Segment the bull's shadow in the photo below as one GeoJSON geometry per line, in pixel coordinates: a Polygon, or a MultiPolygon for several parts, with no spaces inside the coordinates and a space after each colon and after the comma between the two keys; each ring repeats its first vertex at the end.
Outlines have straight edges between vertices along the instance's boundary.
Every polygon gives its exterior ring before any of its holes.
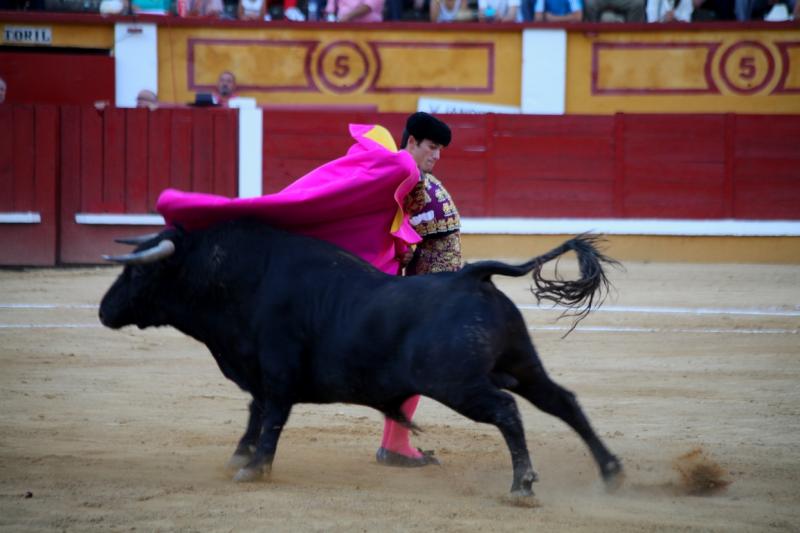
{"type": "Polygon", "coordinates": [[[534,294],[586,314],[609,285],[603,267],[614,262],[597,251],[595,236],[579,236],[519,266],[488,260],[466,265],[460,272],[407,277],[391,276],[330,243],[281,231],[254,220],[235,220],[190,233],[174,227],[143,240],[132,254],[106,258],[126,265],[122,273],[105,295],[100,306],[100,321],[109,328],[172,326],[207,345],[224,375],[252,395],[248,425],[230,461],[239,466],[235,481],[254,481],[270,470],[279,437],[294,404],[343,402],[370,406],[408,427],[413,427],[399,408],[406,399],[417,394],[425,395],[476,421],[496,425],[510,449],[513,468],[512,494],[531,495],[535,478],[517,405],[507,390],[523,396],[540,409],[562,419],[578,433],[589,448],[607,485],[613,486],[622,479],[622,465],[595,433],[572,393],[552,382],[541,363],[519,310],[490,280],[493,275],[516,276],[532,274],[534,294]],[[577,253],[581,276],[578,280],[543,279],[542,265],[570,251],[577,253]]]}

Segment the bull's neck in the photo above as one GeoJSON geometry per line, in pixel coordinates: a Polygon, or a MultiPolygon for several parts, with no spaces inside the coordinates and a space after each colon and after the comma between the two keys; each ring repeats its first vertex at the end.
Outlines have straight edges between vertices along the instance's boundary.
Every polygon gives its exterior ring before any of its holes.
{"type": "Polygon", "coordinates": [[[166,320],[166,325],[170,325],[185,334],[212,348],[212,346],[227,345],[232,347],[241,342],[242,331],[247,323],[246,318],[239,315],[238,309],[248,308],[246,304],[241,301],[234,306],[231,302],[196,294],[190,298],[186,297],[174,299],[172,304],[165,308],[166,320]]]}

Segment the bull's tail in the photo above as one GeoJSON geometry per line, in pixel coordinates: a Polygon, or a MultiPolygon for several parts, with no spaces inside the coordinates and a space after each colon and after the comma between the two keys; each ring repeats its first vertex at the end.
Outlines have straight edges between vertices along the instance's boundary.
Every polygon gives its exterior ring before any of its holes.
{"type": "Polygon", "coordinates": [[[564,315],[575,316],[576,320],[572,328],[592,310],[600,305],[608,292],[610,285],[604,270],[604,265],[619,266],[618,262],[602,254],[597,247],[600,237],[596,235],[581,234],[548,252],[519,265],[513,265],[497,261],[484,261],[466,265],[462,271],[464,275],[487,280],[493,275],[500,275],[518,277],[531,273],[535,286],[531,287],[531,291],[539,302],[546,300],[566,308],[564,315]],[[580,278],[575,280],[565,280],[558,273],[557,267],[554,279],[547,279],[542,276],[542,266],[570,251],[576,252],[580,271],[580,278]]]}

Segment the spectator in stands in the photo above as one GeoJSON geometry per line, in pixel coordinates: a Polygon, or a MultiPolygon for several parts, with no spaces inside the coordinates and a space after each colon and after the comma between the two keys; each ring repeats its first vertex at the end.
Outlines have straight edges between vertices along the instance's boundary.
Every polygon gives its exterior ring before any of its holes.
{"type": "Polygon", "coordinates": [[[533,4],[534,20],[539,21],[572,22],[581,22],[583,18],[583,5],[582,0],[525,0],[533,4]]]}
{"type": "Polygon", "coordinates": [[[236,88],[237,88],[235,75],[229,71],[224,71],[219,76],[216,89],[213,94],[215,100],[218,105],[222,107],[228,107],[228,101],[232,98],[236,97],[236,88]]]}
{"type": "Polygon", "coordinates": [[[645,0],[585,0],[585,20],[589,22],[613,21],[636,22],[645,22],[645,0]]]}
{"type": "Polygon", "coordinates": [[[143,89],[137,94],[136,103],[136,108],[146,108],[150,110],[154,110],[159,107],[159,103],[155,92],[147,89],[143,89]]]}
{"type": "Polygon", "coordinates": [[[6,97],[7,85],[5,80],[1,77],[0,78],[0,104],[1,104],[5,101],[6,97]]]}
{"type": "Polygon", "coordinates": [[[415,20],[419,21],[428,19],[428,14],[433,7],[434,0],[430,0],[430,6],[428,0],[386,0],[386,20],[394,21],[397,20],[415,20]]]}
{"type": "Polygon", "coordinates": [[[325,11],[329,20],[334,20],[342,22],[380,22],[383,18],[384,0],[327,0],[325,11]]]}
{"type": "Polygon", "coordinates": [[[646,11],[647,22],[672,22],[676,21],[687,22],[691,21],[694,8],[694,4],[693,0],[647,0],[646,11]]]}
{"type": "Polygon", "coordinates": [[[306,17],[302,11],[297,7],[297,0],[283,0],[283,17],[288,20],[298,22],[305,21],[306,17]]]}
{"type": "Polygon", "coordinates": [[[224,8],[222,0],[188,0],[188,15],[191,16],[214,17],[218,17],[222,15],[224,8]]]}
{"type": "Polygon", "coordinates": [[[735,20],[734,3],[730,0],[694,0],[694,7],[692,19],[694,21],[735,20]]]}
{"type": "Polygon", "coordinates": [[[167,15],[170,11],[170,1],[164,0],[130,0],[131,9],[133,13],[140,14],[163,15],[167,15]]]}
{"type": "Polygon", "coordinates": [[[476,15],[469,5],[468,0],[431,0],[430,7],[430,21],[437,22],[471,21],[476,19],[476,15]]]}
{"type": "Polygon", "coordinates": [[[516,22],[521,4],[521,0],[478,0],[478,20],[482,22],[516,22]]]}
{"type": "Polygon", "coordinates": [[[239,0],[237,17],[240,19],[245,20],[271,20],[265,17],[267,15],[266,8],[266,0],[239,0]]]}
{"type": "Polygon", "coordinates": [[[121,14],[128,10],[128,5],[127,1],[119,0],[102,0],[99,5],[98,9],[100,14],[104,15],[121,14]]]}
{"type": "Polygon", "coordinates": [[[779,10],[782,14],[779,19],[774,18],[771,20],[787,20],[791,12],[796,11],[796,3],[791,0],[735,0],[735,16],[738,21],[760,20],[764,20],[767,15],[779,10]]]}
{"type": "MultiPolygon", "coordinates": [[[[146,108],[151,110],[155,110],[160,106],[155,92],[147,89],[143,89],[137,93],[136,102],[136,108],[146,108]]],[[[113,104],[108,100],[98,100],[94,102],[94,106],[97,111],[101,113],[103,112],[113,104]]]]}

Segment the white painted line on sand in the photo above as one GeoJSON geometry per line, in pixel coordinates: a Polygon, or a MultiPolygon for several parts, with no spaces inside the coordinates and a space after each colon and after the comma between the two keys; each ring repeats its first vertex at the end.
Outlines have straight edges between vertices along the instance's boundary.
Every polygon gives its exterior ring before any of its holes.
{"type": "Polygon", "coordinates": [[[100,324],[27,324],[6,324],[0,323],[0,329],[72,329],[95,328],[104,327],[100,324]]]}
{"type": "MultiPolygon", "coordinates": [[[[669,333],[726,334],[786,334],[797,335],[800,331],[796,329],[770,328],[759,329],[755,328],[675,328],[616,327],[600,326],[583,326],[575,328],[574,332],[579,333],[669,333]]],[[[0,329],[81,329],[102,328],[101,324],[0,324],[0,329]]],[[[562,332],[567,331],[571,328],[567,326],[529,326],[529,331],[557,331],[562,332]]]]}
{"type": "MultiPolygon", "coordinates": [[[[590,333],[594,332],[609,333],[689,333],[712,334],[790,334],[794,335],[800,333],[800,329],[768,328],[664,328],[642,327],[623,327],[601,326],[578,326],[573,331],[579,333],[590,333]]],[[[534,331],[567,331],[571,328],[567,326],[529,326],[527,330],[534,331]]]]}
{"type": "MultiPolygon", "coordinates": [[[[670,328],[636,327],[588,326],[579,326],[573,330],[579,333],[689,333],[712,334],[788,334],[795,335],[800,333],[800,329],[774,328],[670,328]]],[[[0,329],[84,329],[104,327],[100,324],[17,324],[0,323],[0,329]]],[[[570,331],[570,326],[528,326],[529,331],[570,331]]]]}
{"type": "Polygon", "coordinates": [[[98,309],[98,304],[47,304],[11,303],[0,303],[0,309],[98,309]]]}
{"type": "MultiPolygon", "coordinates": [[[[625,306],[604,306],[592,312],[656,314],[768,316],[789,317],[800,316],[800,310],[785,310],[765,308],[704,308],[625,306]]],[[[625,333],[690,333],[713,334],[799,334],[800,328],[675,328],[608,326],[579,326],[573,331],[580,332],[625,333]]],[[[84,309],[95,310],[100,306],[93,304],[58,304],[48,303],[36,304],[14,303],[0,303],[0,309],[22,310],[27,309],[84,309]]],[[[59,329],[100,328],[102,324],[16,324],[0,323],[0,329],[59,329]]],[[[562,307],[540,307],[533,304],[518,305],[521,310],[532,311],[564,311],[562,307]]],[[[568,331],[570,326],[529,326],[530,331],[568,331]]]]}
{"type": "MultiPolygon", "coordinates": [[[[592,313],[604,312],[617,313],[665,314],[710,315],[733,315],[766,316],[800,317],[800,310],[787,310],[772,308],[705,308],[671,307],[627,306],[619,306],[605,305],[592,311],[592,313]]],[[[543,307],[532,304],[520,304],[517,308],[527,311],[565,311],[565,307],[543,307]]]]}
{"type": "MultiPolygon", "coordinates": [[[[667,314],[708,315],[732,315],[755,316],[800,317],[800,309],[792,310],[773,308],[701,308],[679,307],[629,306],[621,306],[605,305],[592,311],[592,313],[600,313],[604,312],[617,313],[667,314]]],[[[0,309],[99,309],[99,304],[61,304],[43,303],[39,304],[17,303],[0,303],[0,309]]],[[[568,309],[558,306],[554,307],[540,306],[533,304],[518,304],[518,309],[526,311],[552,311],[561,312],[568,309]]]]}

